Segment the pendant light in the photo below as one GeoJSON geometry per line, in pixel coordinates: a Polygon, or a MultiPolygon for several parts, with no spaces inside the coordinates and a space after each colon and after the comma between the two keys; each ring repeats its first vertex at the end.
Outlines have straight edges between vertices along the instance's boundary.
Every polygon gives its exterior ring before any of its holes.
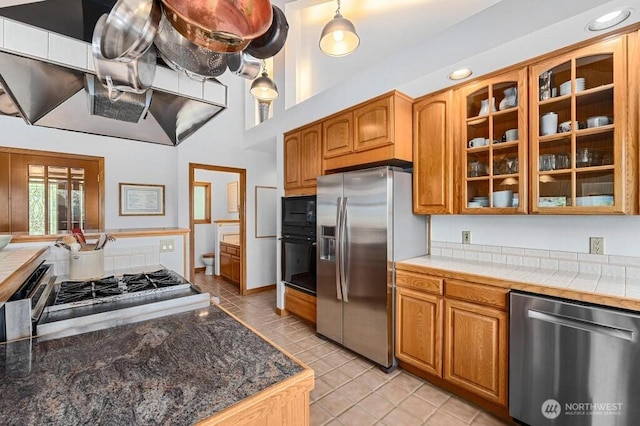
{"type": "Polygon", "coordinates": [[[353,23],[341,15],[340,10],[340,0],[337,0],[337,9],[334,18],[325,25],[321,34],[319,45],[322,52],[329,56],[339,57],[348,55],[358,48],[360,40],[353,23]]]}
{"type": "Polygon", "coordinates": [[[275,83],[268,75],[266,68],[266,63],[263,59],[262,66],[262,75],[254,80],[251,85],[250,92],[253,97],[260,101],[270,102],[278,98],[279,95],[277,87],[275,83]]]}

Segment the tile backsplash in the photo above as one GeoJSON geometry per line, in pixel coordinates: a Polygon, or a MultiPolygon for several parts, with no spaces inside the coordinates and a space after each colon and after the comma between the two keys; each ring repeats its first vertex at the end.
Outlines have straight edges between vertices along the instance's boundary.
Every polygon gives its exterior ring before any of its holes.
{"type": "Polygon", "coordinates": [[[466,244],[436,241],[432,241],[430,255],[483,262],[564,271],[585,274],[624,278],[640,279],[640,257],[609,255],[595,255],[586,253],[535,249],[500,246],[466,244]]]}
{"type": "MultiPolygon", "coordinates": [[[[159,245],[155,244],[151,246],[115,247],[108,247],[104,248],[104,268],[106,273],[116,270],[125,270],[129,268],[135,268],[160,265],[160,258],[159,245]]],[[[52,247],[46,261],[54,266],[54,273],[58,276],[67,276],[69,273],[69,259],[70,253],[65,249],[52,247]]]]}

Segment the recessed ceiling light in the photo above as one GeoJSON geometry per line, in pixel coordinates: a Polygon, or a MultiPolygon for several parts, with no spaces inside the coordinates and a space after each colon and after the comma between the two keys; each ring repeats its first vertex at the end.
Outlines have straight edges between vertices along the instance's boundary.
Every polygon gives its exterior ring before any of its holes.
{"type": "Polygon", "coordinates": [[[452,80],[460,80],[468,77],[472,74],[472,70],[467,68],[461,68],[463,69],[459,69],[452,72],[448,75],[448,78],[452,80]]]}
{"type": "Polygon", "coordinates": [[[626,20],[630,16],[631,12],[629,9],[624,9],[605,14],[596,19],[592,21],[586,26],[589,31],[599,31],[610,28],[626,20]]]}

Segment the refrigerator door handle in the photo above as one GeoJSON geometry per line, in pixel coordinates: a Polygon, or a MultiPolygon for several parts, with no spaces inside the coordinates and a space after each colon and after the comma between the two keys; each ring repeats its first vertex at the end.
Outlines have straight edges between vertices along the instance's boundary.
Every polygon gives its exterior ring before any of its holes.
{"type": "Polygon", "coordinates": [[[336,239],[335,268],[336,296],[337,300],[342,300],[341,271],[340,272],[341,247],[340,243],[341,233],[342,205],[342,197],[337,197],[336,224],[336,239]]]}
{"type": "Polygon", "coordinates": [[[346,234],[347,214],[347,204],[348,198],[344,196],[343,200],[342,213],[340,235],[340,256],[339,260],[340,266],[340,280],[342,291],[342,295],[344,302],[348,302],[348,290],[346,268],[346,240],[347,232],[346,234]]]}

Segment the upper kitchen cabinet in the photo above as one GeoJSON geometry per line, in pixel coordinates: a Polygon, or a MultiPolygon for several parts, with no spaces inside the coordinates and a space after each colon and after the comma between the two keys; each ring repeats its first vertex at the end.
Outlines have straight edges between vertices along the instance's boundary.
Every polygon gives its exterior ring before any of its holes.
{"type": "Polygon", "coordinates": [[[461,174],[460,203],[460,212],[470,214],[526,213],[528,181],[527,172],[528,151],[527,90],[527,75],[526,68],[520,68],[471,83],[460,88],[457,93],[457,100],[460,129],[456,147],[461,174]]]}
{"type": "MultiPolygon", "coordinates": [[[[612,38],[545,60],[530,67],[530,75],[531,171],[532,211],[538,213],[561,214],[605,214],[609,213],[630,214],[637,211],[634,176],[637,162],[636,137],[631,133],[632,123],[639,117],[629,117],[629,93],[635,93],[636,82],[628,80],[627,65],[627,35],[612,38]],[[634,186],[627,186],[633,181],[634,186]]],[[[634,36],[630,45],[636,45],[634,36]]],[[[631,104],[635,105],[637,98],[633,98],[631,104]]]]}
{"type": "Polygon", "coordinates": [[[413,106],[414,169],[413,178],[414,185],[413,198],[414,214],[453,214],[453,177],[454,173],[453,154],[453,90],[447,91],[417,99],[413,106]]]}
{"type": "Polygon", "coordinates": [[[285,195],[300,195],[315,194],[316,190],[316,178],[322,174],[321,165],[321,138],[322,128],[320,123],[316,123],[288,133],[284,134],[284,183],[285,195]]]}
{"type": "Polygon", "coordinates": [[[323,150],[324,170],[335,170],[351,168],[362,165],[373,164],[407,164],[412,162],[412,99],[397,91],[392,91],[323,120],[323,150]]]}

